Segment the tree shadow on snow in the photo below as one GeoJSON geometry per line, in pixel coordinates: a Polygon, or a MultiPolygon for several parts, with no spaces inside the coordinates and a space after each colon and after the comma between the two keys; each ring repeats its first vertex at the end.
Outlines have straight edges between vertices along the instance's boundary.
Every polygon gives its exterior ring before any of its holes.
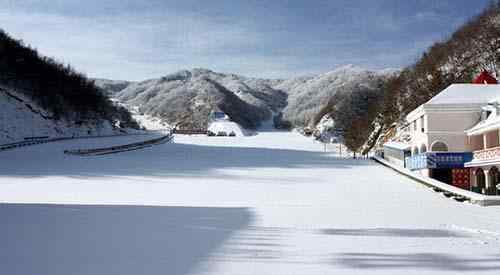
{"type": "Polygon", "coordinates": [[[136,275],[161,274],[180,275],[187,274],[195,269],[233,234],[248,227],[254,216],[247,208],[215,208],[120,206],[19,205],[15,204],[0,204],[0,215],[3,219],[0,228],[0,264],[3,274],[37,275],[42,274],[60,275],[75,274],[111,274],[136,275]]]}
{"type": "Polygon", "coordinates": [[[380,269],[390,269],[413,270],[418,269],[427,270],[452,271],[457,273],[500,270],[500,257],[497,255],[470,258],[442,253],[421,253],[399,254],[373,253],[343,253],[338,255],[334,260],[333,264],[355,269],[367,269],[371,270],[380,269]]]}
{"type": "MultiPolygon", "coordinates": [[[[248,176],[252,177],[252,170],[262,168],[304,168],[346,169],[362,165],[375,165],[372,161],[334,158],[328,153],[283,149],[210,146],[181,144],[172,143],[136,151],[103,156],[83,157],[62,154],[64,145],[59,152],[48,146],[38,146],[36,154],[27,150],[16,150],[2,153],[0,157],[2,164],[0,168],[0,176],[29,177],[54,176],[96,177],[107,176],[142,176],[165,177],[173,176],[178,177],[204,177],[225,168],[236,169],[249,169],[248,176]]],[[[306,175],[307,170],[303,170],[306,175]]]]}

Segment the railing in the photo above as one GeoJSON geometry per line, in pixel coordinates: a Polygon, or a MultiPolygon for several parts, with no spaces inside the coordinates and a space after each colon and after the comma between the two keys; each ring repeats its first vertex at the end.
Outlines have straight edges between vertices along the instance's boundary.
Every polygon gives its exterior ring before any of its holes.
{"type": "Polygon", "coordinates": [[[165,143],[171,142],[174,136],[170,134],[159,138],[123,145],[103,148],[87,149],[65,150],[64,152],[65,154],[82,156],[95,156],[111,154],[130,151],[137,150],[165,143]]]}
{"type": "Polygon", "coordinates": [[[17,142],[13,143],[4,144],[0,144],[0,152],[19,148],[23,147],[36,145],[54,142],[67,140],[80,139],[91,139],[98,138],[117,137],[121,136],[142,135],[147,135],[147,133],[135,133],[131,134],[114,134],[110,135],[92,136],[78,136],[66,137],[50,138],[32,137],[24,138],[24,141],[17,142]]]}
{"type": "Polygon", "coordinates": [[[205,135],[207,134],[207,130],[201,129],[175,129],[174,128],[173,133],[181,135],[205,135]]]}
{"type": "Polygon", "coordinates": [[[486,149],[484,150],[474,151],[473,154],[473,159],[476,161],[483,161],[487,160],[500,159],[500,147],[495,147],[493,148],[486,149]]]}
{"type": "Polygon", "coordinates": [[[405,161],[406,167],[411,170],[430,169],[442,169],[463,168],[465,163],[472,161],[472,153],[468,152],[427,152],[418,155],[406,158],[405,161]]]}

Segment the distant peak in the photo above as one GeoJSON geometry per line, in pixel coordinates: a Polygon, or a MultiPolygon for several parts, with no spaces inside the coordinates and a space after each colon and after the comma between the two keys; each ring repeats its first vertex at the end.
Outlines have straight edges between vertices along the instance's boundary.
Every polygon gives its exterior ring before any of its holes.
{"type": "Polygon", "coordinates": [[[215,72],[209,69],[203,68],[194,68],[190,70],[193,74],[208,74],[215,73],[215,72]]]}

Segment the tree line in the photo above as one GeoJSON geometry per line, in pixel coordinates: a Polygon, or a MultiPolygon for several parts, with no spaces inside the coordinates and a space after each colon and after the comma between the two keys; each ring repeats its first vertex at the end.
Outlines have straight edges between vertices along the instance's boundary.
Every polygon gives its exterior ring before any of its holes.
{"type": "Polygon", "coordinates": [[[63,118],[80,123],[84,123],[92,120],[103,119],[114,123],[119,121],[122,127],[139,128],[138,124],[133,120],[130,113],[124,108],[113,104],[107,96],[90,80],[84,75],[74,70],[71,66],[60,63],[53,59],[39,54],[37,50],[26,45],[20,40],[16,40],[0,28],[0,83],[8,87],[13,88],[27,96],[42,107],[52,113],[53,119],[57,120],[63,118]]]}
{"type": "Polygon", "coordinates": [[[382,141],[381,137],[396,127],[405,124],[404,119],[407,114],[436,95],[450,85],[454,83],[470,83],[481,71],[485,70],[498,77],[500,73],[500,8],[499,1],[492,1],[490,5],[480,14],[472,18],[453,33],[449,38],[435,43],[426,50],[418,61],[383,80],[374,88],[357,86],[344,88],[345,91],[334,96],[317,115],[315,119],[316,124],[326,113],[334,118],[337,130],[343,132],[344,143],[353,152],[365,153],[382,141]]]}

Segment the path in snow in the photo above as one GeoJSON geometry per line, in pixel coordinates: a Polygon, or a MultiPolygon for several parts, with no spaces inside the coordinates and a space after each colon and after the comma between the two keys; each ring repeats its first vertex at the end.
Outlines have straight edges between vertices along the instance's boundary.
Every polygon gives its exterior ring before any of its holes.
{"type": "Polygon", "coordinates": [[[175,143],[122,154],[85,158],[65,155],[61,152],[66,149],[113,145],[135,141],[144,137],[123,137],[98,140],[78,140],[37,146],[0,153],[0,202],[13,203],[0,205],[1,224],[0,229],[0,265],[6,274],[173,274],[402,274],[438,274],[442,273],[497,274],[500,268],[500,207],[484,208],[447,199],[412,181],[370,161],[339,159],[330,153],[322,153],[322,146],[294,133],[266,132],[255,136],[231,138],[210,138],[202,136],[177,136],[175,143]],[[74,204],[70,205],[43,205],[43,203],[74,204]]]}

